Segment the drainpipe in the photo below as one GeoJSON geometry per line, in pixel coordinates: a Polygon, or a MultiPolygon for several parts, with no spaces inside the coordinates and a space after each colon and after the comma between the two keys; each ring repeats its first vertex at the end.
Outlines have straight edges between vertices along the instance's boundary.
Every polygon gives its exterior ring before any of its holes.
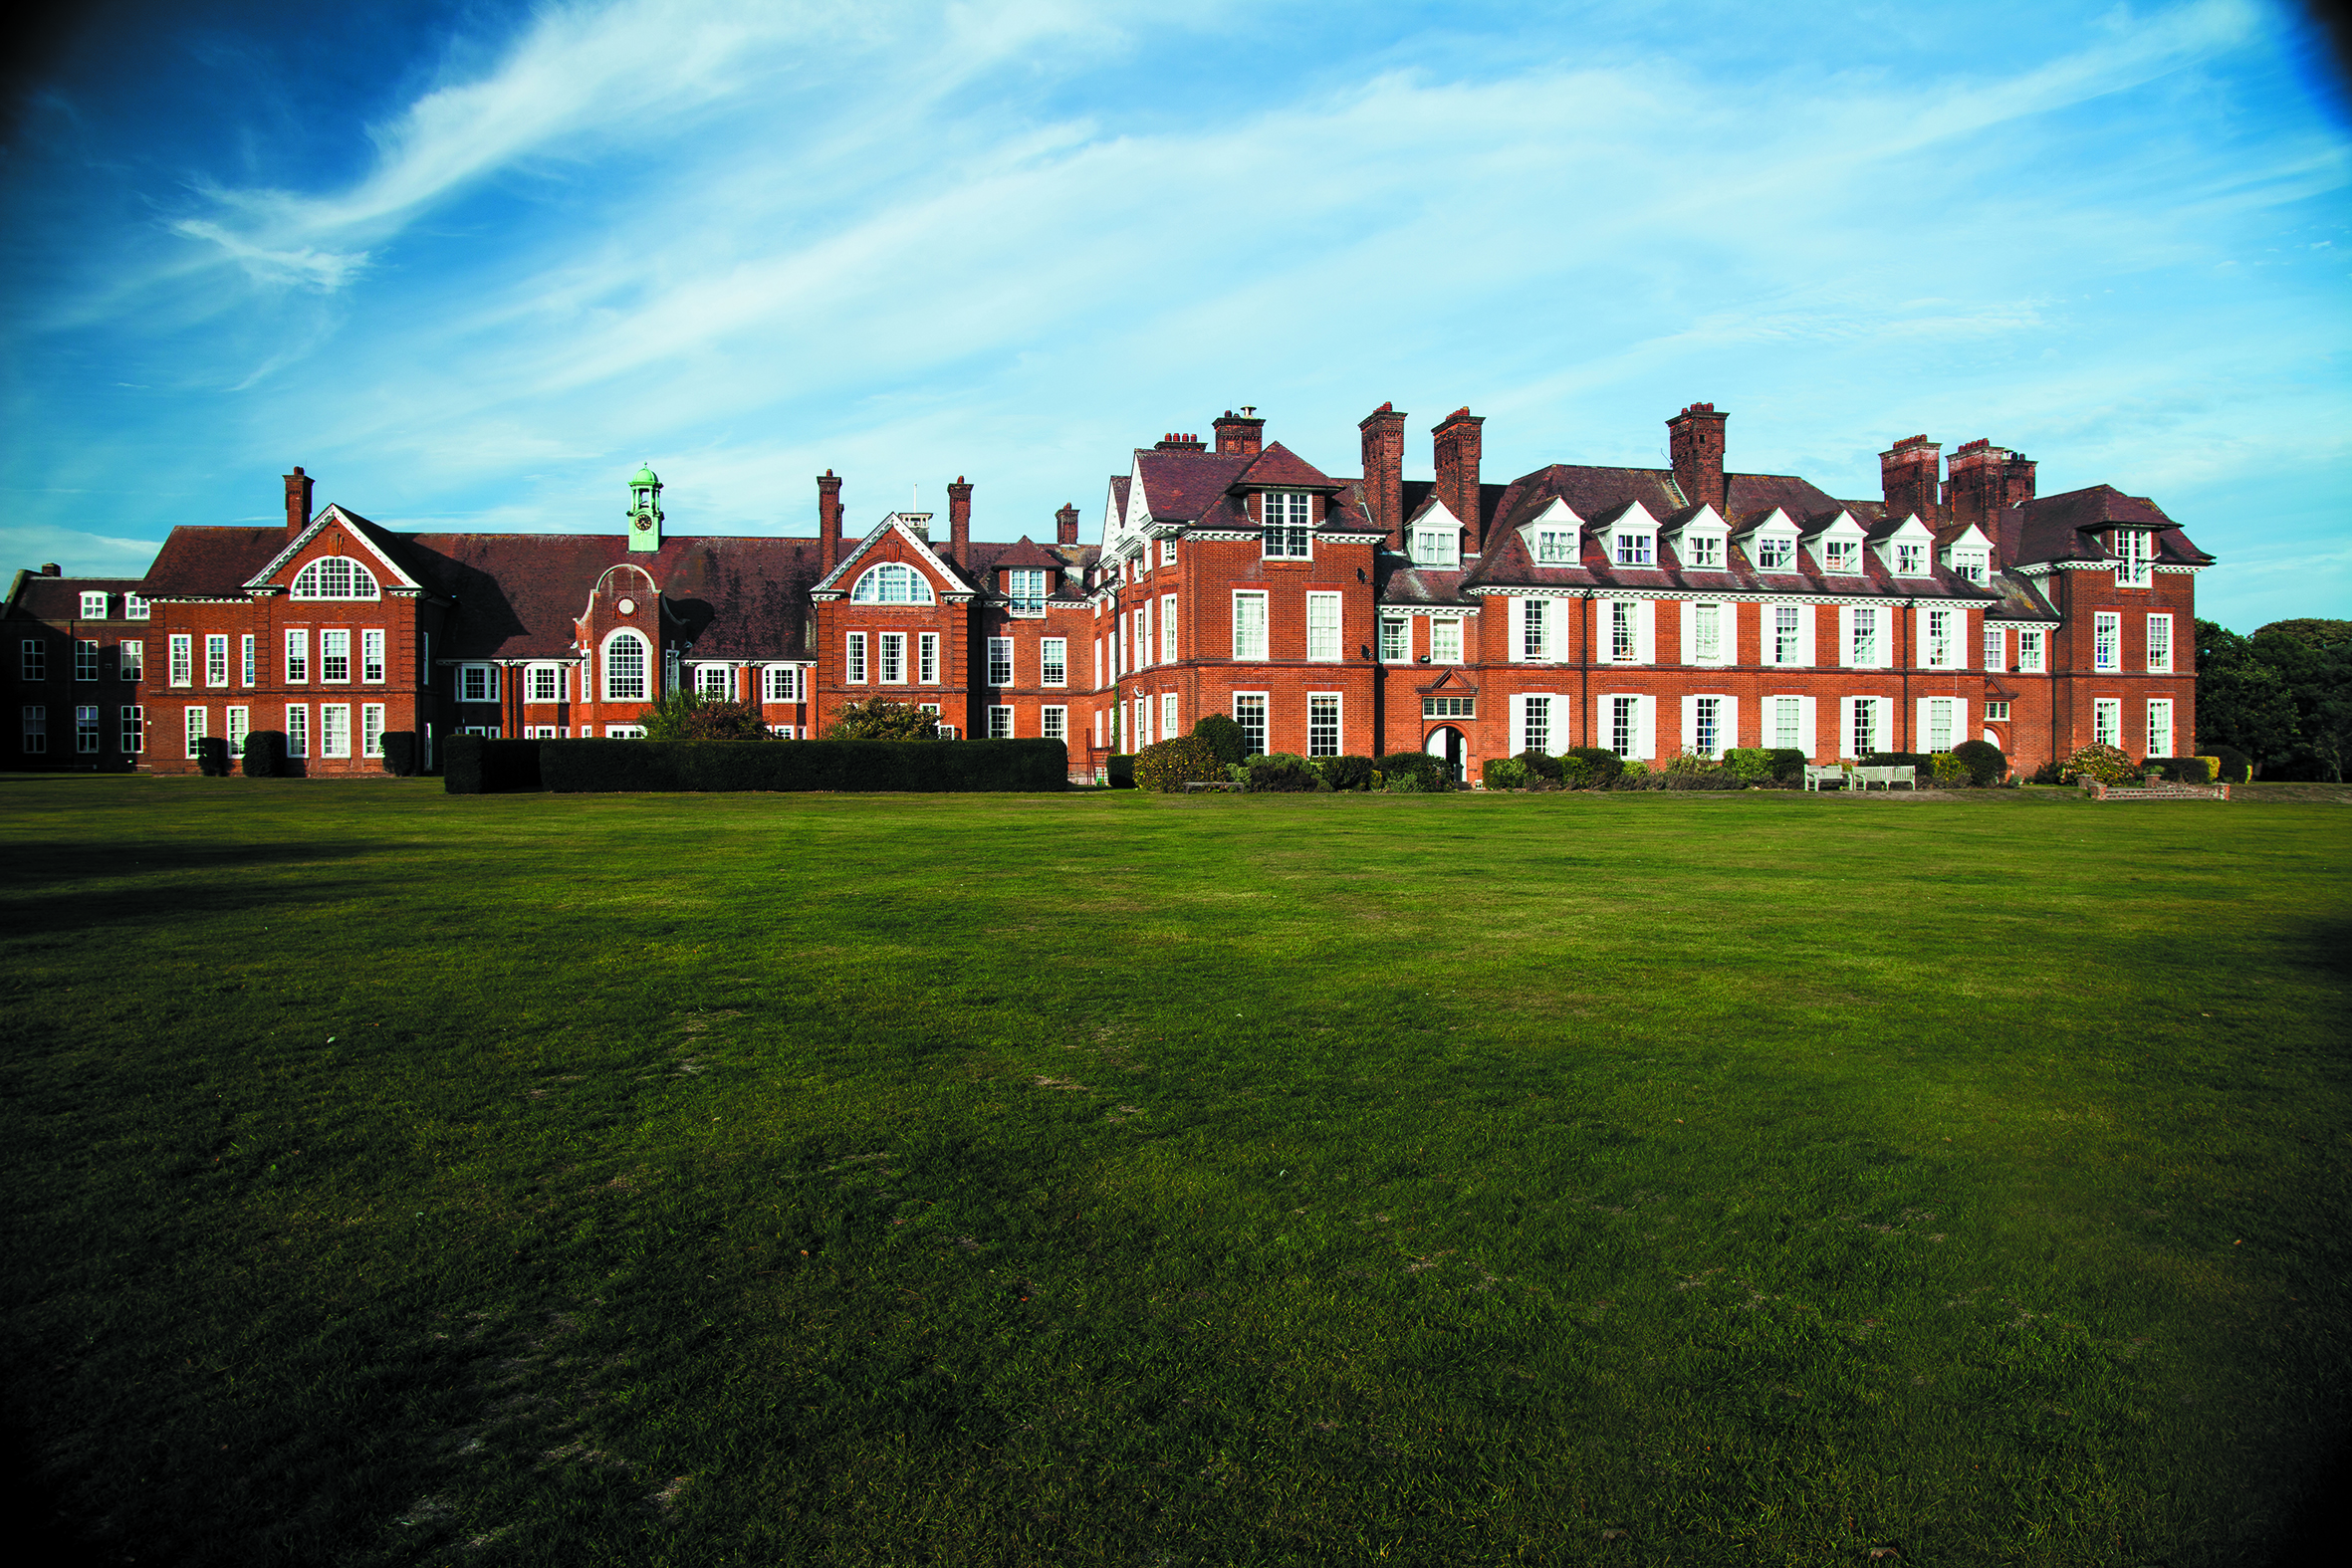
{"type": "Polygon", "coordinates": [[[1583,596],[1588,610],[1580,617],[1579,634],[1579,670],[1580,684],[1578,726],[1587,728],[1586,746],[1593,744],[1589,732],[1590,715],[1589,702],[1589,683],[1591,631],[1589,605],[1595,595],[1589,588],[1583,596]]]}

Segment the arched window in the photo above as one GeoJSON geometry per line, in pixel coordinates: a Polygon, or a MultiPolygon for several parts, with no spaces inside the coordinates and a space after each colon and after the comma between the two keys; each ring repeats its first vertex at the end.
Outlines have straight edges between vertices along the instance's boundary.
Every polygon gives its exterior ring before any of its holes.
{"type": "Polygon", "coordinates": [[[647,700],[648,648],[644,638],[632,631],[613,632],[604,645],[604,701],[647,700]]]}
{"type": "Polygon", "coordinates": [[[874,566],[860,577],[852,591],[851,602],[858,603],[930,604],[935,601],[930,585],[922,575],[906,564],[890,562],[874,566]]]}
{"type": "Polygon", "coordinates": [[[375,577],[356,560],[340,557],[326,557],[313,560],[302,569],[292,586],[292,598],[299,600],[372,600],[379,597],[379,587],[375,577]]]}

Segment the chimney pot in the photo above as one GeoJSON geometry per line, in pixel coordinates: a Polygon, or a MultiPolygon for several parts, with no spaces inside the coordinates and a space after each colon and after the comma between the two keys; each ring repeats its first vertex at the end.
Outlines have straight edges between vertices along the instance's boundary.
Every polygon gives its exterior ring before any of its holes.
{"type": "Polygon", "coordinates": [[[951,558],[960,568],[967,568],[970,560],[970,530],[972,485],[960,474],[948,487],[951,552],[951,558]]]}
{"type": "Polygon", "coordinates": [[[1669,421],[1671,459],[1676,483],[1687,505],[1707,504],[1722,512],[1728,506],[1725,465],[1727,413],[1717,411],[1712,403],[1690,404],[1669,421]]]}
{"type": "Polygon", "coordinates": [[[1386,401],[1360,422],[1364,502],[1372,518],[1388,531],[1388,549],[1403,552],[1402,461],[1406,415],[1395,411],[1392,402],[1386,401]]]}
{"type": "Polygon", "coordinates": [[[60,564],[56,562],[46,562],[41,565],[39,575],[54,577],[62,575],[60,564]]]}
{"type": "Polygon", "coordinates": [[[298,534],[308,525],[311,516],[314,482],[301,465],[296,465],[290,473],[284,476],[287,531],[290,538],[298,534]]]}
{"type": "Polygon", "coordinates": [[[1480,473],[1484,416],[1473,416],[1466,405],[1449,415],[1433,431],[1438,497],[1466,531],[1470,550],[1483,553],[1480,473]]]}
{"type": "Polygon", "coordinates": [[[819,493],[819,526],[821,574],[829,574],[839,560],[840,532],[840,493],[842,482],[829,468],[817,481],[819,493]]]}
{"type": "Polygon", "coordinates": [[[1073,548],[1078,542],[1078,529],[1079,513],[1074,504],[1065,503],[1056,514],[1058,545],[1073,548]]]}
{"type": "Polygon", "coordinates": [[[1881,455],[1882,491],[1888,515],[1895,519],[1916,515],[1931,526],[1940,521],[1939,499],[1941,446],[1922,434],[1900,440],[1881,455]]]}
{"type": "Polygon", "coordinates": [[[1217,444],[1216,448],[1218,455],[1254,455],[1262,451],[1264,418],[1255,416],[1253,407],[1246,405],[1239,414],[1230,409],[1214,423],[1217,444]]]}

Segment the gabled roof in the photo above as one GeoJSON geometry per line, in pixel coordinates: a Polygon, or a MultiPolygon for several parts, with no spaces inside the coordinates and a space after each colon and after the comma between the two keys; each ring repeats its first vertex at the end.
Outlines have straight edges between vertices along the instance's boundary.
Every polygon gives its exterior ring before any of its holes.
{"type": "MultiPolygon", "coordinates": [[[[1014,568],[1042,568],[1058,572],[1065,563],[1024,535],[1017,543],[998,547],[998,551],[984,566],[975,560],[976,569],[983,571],[1014,568]]],[[[980,547],[975,546],[974,550],[976,557],[980,547]]]]}
{"type": "Polygon", "coordinates": [[[2016,510],[2020,525],[2015,563],[2114,560],[2096,535],[2119,526],[2158,530],[2158,559],[2161,563],[2208,564],[2215,559],[2192,544],[2177,524],[2146,498],[2130,497],[2108,485],[2101,485],[2019,504],[2016,510]]]}
{"type": "Polygon", "coordinates": [[[246,588],[288,584],[275,581],[314,540],[331,528],[340,528],[359,542],[381,569],[392,574],[398,586],[412,588],[423,586],[412,567],[417,563],[407,559],[406,543],[415,537],[395,535],[338,504],[330,504],[299,534],[239,586],[246,588]]]}
{"type": "Polygon", "coordinates": [[[1281,487],[1294,489],[1335,490],[1341,488],[1340,483],[1303,461],[1278,441],[1265,447],[1231,483],[1229,488],[1281,487]]]}
{"type": "Polygon", "coordinates": [[[832,571],[814,584],[813,591],[843,591],[857,564],[885,535],[894,532],[915,551],[919,559],[938,573],[950,592],[974,592],[977,586],[952,561],[942,557],[925,538],[894,513],[886,517],[843,556],[832,571]]]}
{"type": "Polygon", "coordinates": [[[1250,455],[1224,455],[1202,452],[1163,452],[1151,449],[1136,449],[1135,475],[1144,485],[1146,502],[1153,520],[1191,523],[1216,506],[1225,496],[1228,489],[1256,459],[1250,455]]]}

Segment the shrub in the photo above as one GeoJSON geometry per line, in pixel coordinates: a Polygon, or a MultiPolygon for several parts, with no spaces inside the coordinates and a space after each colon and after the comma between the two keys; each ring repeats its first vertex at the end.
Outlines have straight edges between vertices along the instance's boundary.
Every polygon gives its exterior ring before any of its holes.
{"type": "Polygon", "coordinates": [[[1106,760],[1104,782],[1111,788],[1136,788],[1135,765],[1137,756],[1131,754],[1112,754],[1106,760]]]}
{"type": "Polygon", "coordinates": [[[1321,759],[1322,776],[1331,788],[1338,791],[1360,791],[1372,788],[1375,771],[1372,759],[1362,756],[1347,755],[1321,759]]]}
{"type": "MultiPolygon", "coordinates": [[[[705,697],[689,689],[670,692],[643,712],[644,739],[658,741],[721,740],[763,741],[777,739],[760,713],[747,703],[705,697]]],[[[905,724],[906,720],[894,715],[878,723],[905,724]]],[[[877,738],[919,739],[923,737],[910,735],[877,738]]]]}
{"type": "Polygon", "coordinates": [[[1252,792],[1311,792],[1328,787],[1304,759],[1290,754],[1273,754],[1254,760],[1249,771],[1249,786],[1252,792]]]}
{"type": "Polygon", "coordinates": [[[1558,759],[1561,766],[1560,783],[1563,788],[1572,789],[1588,788],[1592,785],[1595,776],[1593,766],[1582,757],[1567,755],[1558,759]]]}
{"type": "Polygon", "coordinates": [[[2040,765],[2033,773],[2029,782],[2035,784],[2046,785],[2055,785],[2062,783],[2061,774],[2062,765],[2054,760],[2040,765]]]}
{"type": "Polygon", "coordinates": [[[1639,759],[1624,759],[1617,777],[1609,787],[1653,787],[1651,771],[1646,763],[1639,759]]]}
{"type": "Polygon", "coordinates": [[[1386,792],[1411,793],[1424,792],[1419,774],[1405,773],[1394,778],[1387,783],[1385,788],[1386,792]]]}
{"type": "Polygon", "coordinates": [[[1939,788],[1957,788],[1970,787],[1974,783],[1974,776],[1968,765],[1951,754],[1936,754],[1933,759],[1933,784],[1939,788]]]}
{"type": "Polygon", "coordinates": [[[1134,754],[1131,775],[1135,787],[1160,792],[1179,792],[1188,783],[1224,781],[1225,771],[1207,740],[1196,732],[1192,735],[1155,743],[1134,754]]]}
{"type": "MultiPolygon", "coordinates": [[[[534,739],[495,739],[483,736],[458,734],[446,737],[443,746],[443,776],[446,794],[533,791],[542,789],[542,747],[558,744],[534,739]]],[[[563,744],[619,746],[643,743],[606,742],[563,744]]]]}
{"type": "Polygon", "coordinates": [[[396,777],[412,777],[417,771],[418,746],[415,731],[386,731],[381,738],[384,771],[396,777]]]}
{"type": "Polygon", "coordinates": [[[1924,783],[1934,777],[1934,754],[1881,752],[1872,754],[1860,760],[1858,766],[1877,767],[1913,767],[1916,771],[1915,777],[1924,783]]]}
{"type": "Polygon", "coordinates": [[[2007,761],[1997,745],[1979,739],[1965,742],[1955,747],[1951,755],[1967,769],[1972,787],[1989,787],[1999,784],[2008,772],[2007,761]]]}
{"type": "Polygon", "coordinates": [[[1805,752],[1795,749],[1773,749],[1767,754],[1771,761],[1773,777],[1779,784],[1792,786],[1801,785],[1804,768],[1810,759],[1805,752]]]}
{"type": "Polygon", "coordinates": [[[1566,761],[1571,758],[1583,761],[1592,773],[1587,786],[1605,788],[1614,784],[1624,769],[1624,761],[1614,752],[1604,748],[1584,747],[1574,748],[1562,754],[1563,774],[1566,761]]]}
{"type": "Polygon", "coordinates": [[[1207,741],[1218,761],[1228,766],[1236,766],[1245,763],[1248,754],[1246,737],[1238,722],[1225,714],[1210,714],[1201,718],[1194,727],[1192,735],[1207,741]]]}
{"type": "Polygon", "coordinates": [[[844,704],[823,736],[829,741],[883,741],[914,742],[938,740],[938,717],[913,704],[883,697],[844,704]]]}
{"type": "MultiPolygon", "coordinates": [[[[995,740],[946,745],[920,742],[815,741],[785,745],[745,742],[663,742],[585,739],[490,743],[494,746],[537,745],[545,786],[558,792],[762,791],[1058,791],[1066,787],[1067,750],[1057,740],[995,740]]],[[[454,737],[448,749],[449,773],[456,773],[458,749],[454,737]]]]}
{"type": "Polygon", "coordinates": [[[283,774],[287,739],[282,731],[251,731],[245,737],[241,761],[242,773],[249,778],[277,777],[283,774]]]}
{"type": "Polygon", "coordinates": [[[204,737],[197,742],[197,758],[200,774],[205,777],[227,777],[230,771],[226,739],[222,737],[204,737]]]}
{"type": "Polygon", "coordinates": [[[1396,752],[1377,759],[1376,766],[1387,778],[1389,791],[1397,791],[1401,776],[1409,776],[1416,781],[1415,789],[1406,792],[1441,792],[1453,786],[1447,766],[1443,759],[1424,752],[1396,752]]]}
{"type": "Polygon", "coordinates": [[[2117,748],[2099,743],[2094,743],[2079,750],[2059,766],[2060,783],[2076,784],[2093,781],[2113,785],[2127,783],[2138,777],[2138,770],[2127,755],[2117,748]]]}
{"type": "Polygon", "coordinates": [[[2243,752],[2230,745],[2210,745],[2208,755],[2217,762],[2217,777],[2220,782],[2237,784],[2250,782],[2252,760],[2243,752]]]}
{"type": "Polygon", "coordinates": [[[1488,789],[1512,790],[1526,787],[1530,776],[1528,765],[1519,758],[1490,758],[1484,764],[1482,770],[1483,783],[1488,789]]]}
{"type": "Polygon", "coordinates": [[[1683,777],[1710,774],[1718,771],[1719,765],[1710,758],[1685,752],[1678,754],[1666,762],[1662,771],[1669,775],[1683,777]]]}
{"type": "Polygon", "coordinates": [[[1538,780],[1556,784],[1560,781],[1562,774],[1559,758],[1538,750],[1529,749],[1518,754],[1517,760],[1528,769],[1530,784],[1538,780]]]}
{"type": "Polygon", "coordinates": [[[2202,785],[2213,782],[2215,758],[2193,757],[2146,758],[2141,765],[2143,772],[2156,772],[2168,783],[2202,785]]]}
{"type": "Polygon", "coordinates": [[[1770,752],[1761,748],[1734,748],[1725,750],[1722,767],[1749,784],[1762,784],[1775,782],[1776,777],[1770,752]]]}

